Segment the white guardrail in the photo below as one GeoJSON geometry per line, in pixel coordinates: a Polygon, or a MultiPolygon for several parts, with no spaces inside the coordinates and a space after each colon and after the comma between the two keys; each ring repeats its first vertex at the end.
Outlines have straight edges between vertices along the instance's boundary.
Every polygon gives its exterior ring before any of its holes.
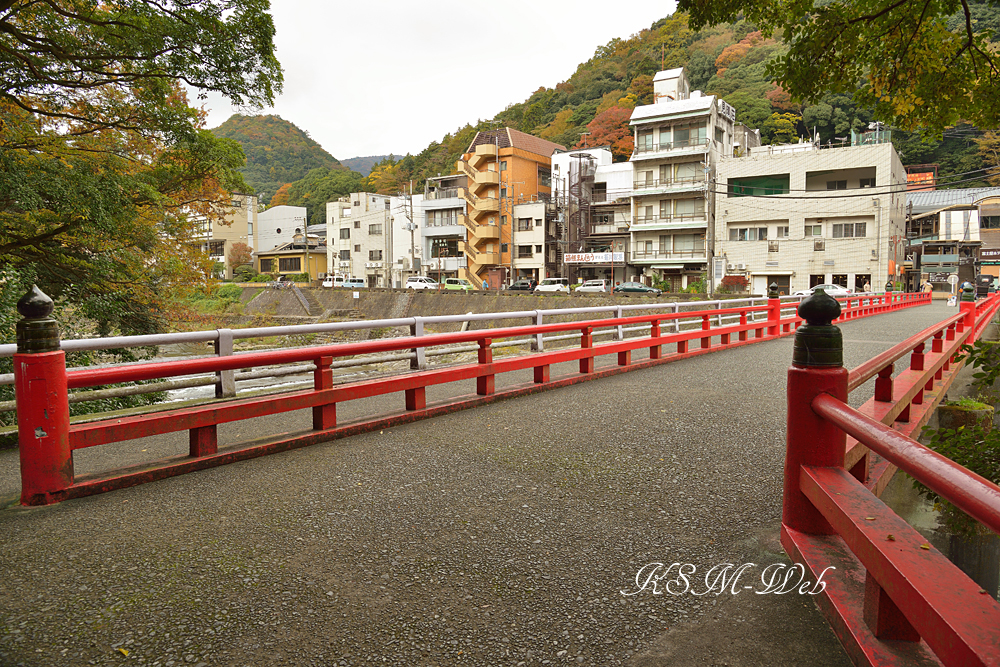
{"type": "MultiPolygon", "coordinates": [[[[735,308],[740,306],[761,307],[768,303],[766,296],[740,299],[621,305],[575,308],[501,312],[340,322],[318,324],[214,330],[134,336],[61,340],[61,349],[66,352],[132,348],[143,348],[190,343],[212,343],[214,354],[191,357],[234,355],[235,340],[407,327],[413,337],[423,336],[428,325],[461,322],[464,330],[472,323],[526,318],[538,326],[548,318],[580,314],[610,314],[617,319],[632,311],[664,311],[676,313],[699,310],[735,308]]],[[[316,368],[312,363],[239,371],[223,371],[214,376],[74,392],[70,394],[69,403],[75,403],[180,389],[214,385],[216,398],[230,398],[238,395],[238,383],[268,377],[282,377],[310,372],[316,368]]],[[[469,345],[429,350],[416,345],[414,351],[349,358],[330,365],[335,369],[409,360],[412,369],[426,369],[428,356],[441,356],[478,350],[478,345],[469,345]]],[[[579,334],[567,334],[544,337],[540,334],[530,338],[492,342],[492,348],[528,346],[533,350],[543,351],[546,343],[579,338],[579,334]]],[[[616,341],[631,335],[641,335],[651,327],[647,326],[619,327],[595,330],[592,336],[613,336],[616,341]]],[[[681,317],[666,326],[676,331],[701,327],[701,317],[688,319],[681,317]]],[[[803,297],[782,297],[782,318],[795,309],[803,297]]],[[[714,318],[717,327],[739,319],[739,315],[719,315],[714,318]]],[[[0,357],[11,357],[16,351],[16,344],[0,345],[0,357]]],[[[0,413],[15,410],[15,401],[0,402],[0,413]]],[[[0,385],[13,385],[13,374],[1,374],[0,385]]],[[[766,312],[752,313],[750,321],[766,319],[766,312]]]]}

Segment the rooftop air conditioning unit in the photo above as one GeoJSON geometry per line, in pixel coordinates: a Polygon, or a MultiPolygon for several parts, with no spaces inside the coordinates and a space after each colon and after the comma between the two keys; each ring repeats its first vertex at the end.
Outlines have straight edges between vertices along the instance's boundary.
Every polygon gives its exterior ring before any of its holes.
{"type": "Polygon", "coordinates": [[[737,266],[737,270],[741,270],[741,271],[746,269],[746,267],[745,263],[738,263],[737,266]]]}
{"type": "Polygon", "coordinates": [[[727,269],[730,270],[734,270],[734,265],[730,263],[730,264],[727,265],[727,269]]]}

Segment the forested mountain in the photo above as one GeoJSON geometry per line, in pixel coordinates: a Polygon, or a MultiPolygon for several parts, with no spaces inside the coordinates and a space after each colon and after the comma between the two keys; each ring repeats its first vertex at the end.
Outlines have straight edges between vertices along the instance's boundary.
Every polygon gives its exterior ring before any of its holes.
{"type": "Polygon", "coordinates": [[[364,176],[368,176],[373,166],[386,158],[392,156],[381,155],[377,156],[372,156],[356,157],[340,161],[343,165],[354,171],[358,172],[364,176]]]}
{"type": "Polygon", "coordinates": [[[294,124],[274,115],[247,116],[235,114],[219,127],[211,130],[216,136],[233,139],[241,145],[246,156],[246,166],[240,170],[248,183],[259,193],[263,193],[262,200],[266,204],[282,185],[303,179],[313,169],[322,168],[327,170],[348,172],[349,170],[294,124]]]}

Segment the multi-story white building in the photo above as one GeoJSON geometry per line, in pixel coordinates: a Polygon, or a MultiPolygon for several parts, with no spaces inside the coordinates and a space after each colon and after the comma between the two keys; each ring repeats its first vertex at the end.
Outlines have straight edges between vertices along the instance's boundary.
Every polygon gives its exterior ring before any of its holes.
{"type": "Polygon", "coordinates": [[[420,272],[442,280],[447,277],[472,278],[467,272],[468,256],[477,257],[483,251],[477,251],[468,240],[472,230],[477,228],[467,214],[467,200],[461,196],[460,190],[467,188],[467,175],[461,174],[427,179],[423,196],[413,204],[414,220],[419,232],[416,243],[423,259],[420,272]]]}
{"type": "Polygon", "coordinates": [[[411,222],[411,200],[407,197],[359,192],[327,204],[327,247],[329,272],[354,277],[363,277],[369,287],[400,287],[405,281],[405,277],[413,273],[411,257],[419,259],[421,255],[415,227],[412,246],[409,226],[411,222]]]}
{"type": "Polygon", "coordinates": [[[512,224],[514,252],[514,279],[524,277],[546,277],[545,272],[545,224],[546,207],[544,202],[534,201],[534,202],[515,204],[512,208],[512,224]]]}
{"type": "Polygon", "coordinates": [[[629,124],[634,128],[635,148],[630,160],[634,171],[633,191],[631,197],[630,264],[645,277],[658,277],[670,283],[673,290],[680,290],[706,273],[711,258],[713,225],[713,193],[710,186],[719,157],[733,155],[735,110],[725,101],[690,90],[683,68],[658,72],[654,79],[654,104],[635,107],[629,124]]]}
{"type": "Polygon", "coordinates": [[[834,283],[859,291],[868,283],[873,289],[882,289],[888,280],[899,281],[905,250],[906,173],[885,131],[857,136],[857,146],[823,149],[810,143],[761,147],[742,157],[723,157],[718,166],[714,253],[718,259],[717,279],[729,274],[747,277],[752,293],[763,294],[773,281],[784,295],[819,284],[834,283]]]}

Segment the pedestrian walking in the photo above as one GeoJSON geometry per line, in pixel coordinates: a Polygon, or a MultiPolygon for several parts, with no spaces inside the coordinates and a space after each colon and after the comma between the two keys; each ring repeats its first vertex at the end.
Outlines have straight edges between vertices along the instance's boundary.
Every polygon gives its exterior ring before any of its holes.
{"type": "Polygon", "coordinates": [[[482,287],[484,291],[488,291],[489,289],[489,285],[488,280],[485,280],[485,278],[482,284],[482,287]]]}

